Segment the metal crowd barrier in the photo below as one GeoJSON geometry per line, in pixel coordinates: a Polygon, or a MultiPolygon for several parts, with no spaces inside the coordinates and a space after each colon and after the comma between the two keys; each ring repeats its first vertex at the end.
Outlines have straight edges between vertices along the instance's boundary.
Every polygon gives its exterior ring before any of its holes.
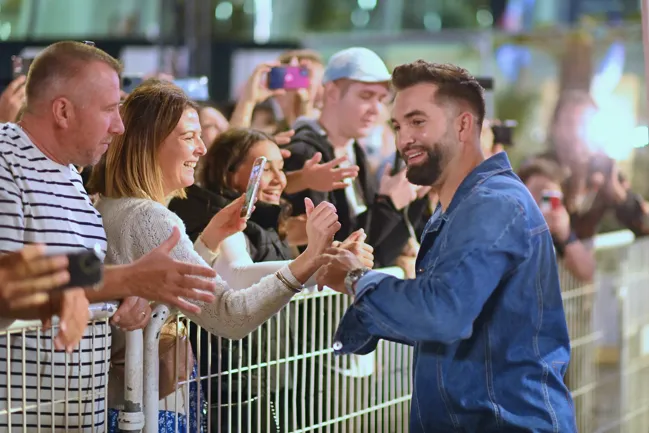
{"type": "Polygon", "coordinates": [[[106,395],[111,345],[109,320],[117,308],[118,303],[103,303],[90,306],[90,324],[78,348],[70,354],[54,351],[51,341],[47,336],[58,332],[58,320],[54,317],[51,331],[43,331],[40,321],[16,321],[0,332],[0,432],[44,432],[72,430],[72,426],[81,425],[84,432],[100,432],[107,418],[106,395]]]}
{"type": "MultiPolygon", "coordinates": [[[[313,290],[297,296],[277,315],[244,339],[232,341],[207,334],[201,328],[163,306],[156,306],[151,322],[145,330],[127,333],[124,399],[118,419],[120,431],[160,432],[283,432],[407,433],[411,391],[412,350],[404,346],[382,342],[370,356],[333,356],[333,334],[339,319],[349,304],[349,299],[329,290],[321,292],[313,290]],[[181,351],[181,343],[174,347],[176,363],[188,366],[183,373],[172,365],[178,389],[161,401],[159,394],[159,367],[165,358],[159,337],[170,330],[168,323],[174,323],[175,334],[187,336],[192,348],[190,352],[181,351]]],[[[598,271],[594,284],[581,284],[560,264],[560,273],[566,317],[572,343],[572,358],[565,379],[574,397],[578,428],[581,433],[628,432],[649,432],[649,267],[649,240],[634,241],[631,235],[618,233],[597,238],[598,271]],[[617,359],[604,366],[597,361],[603,337],[611,328],[617,337],[617,359]],[[596,319],[598,308],[616,311],[602,326],[596,319]],[[610,291],[613,297],[602,302],[601,294],[610,291]]],[[[56,394],[55,401],[0,399],[0,431],[50,431],[48,413],[63,408],[79,396],[56,394]],[[41,429],[33,429],[22,415],[34,411],[42,422],[41,429]]],[[[17,323],[9,330],[2,333],[5,337],[22,336],[37,329],[36,324],[17,323]]],[[[91,391],[93,401],[106,401],[106,388],[91,391]]],[[[104,374],[108,362],[105,356],[93,367],[104,374]]],[[[106,405],[94,420],[107,420],[106,405]]],[[[7,384],[6,373],[0,387],[16,387],[17,383],[7,384]]],[[[113,311],[107,311],[99,321],[106,323],[113,311]]],[[[12,362],[12,372],[20,367],[12,362]]],[[[8,371],[6,363],[0,371],[8,371]]],[[[103,431],[100,427],[88,431],[103,431]]]]}

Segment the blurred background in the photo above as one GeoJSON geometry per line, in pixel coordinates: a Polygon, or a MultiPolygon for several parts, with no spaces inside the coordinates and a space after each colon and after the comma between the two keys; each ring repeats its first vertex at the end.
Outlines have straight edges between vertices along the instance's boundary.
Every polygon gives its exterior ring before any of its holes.
{"type": "MultiPolygon", "coordinates": [[[[205,77],[209,87],[209,99],[226,114],[258,63],[276,60],[287,49],[308,48],[319,52],[326,61],[332,53],[351,46],[364,46],[377,52],[390,67],[417,59],[461,65],[477,77],[492,79],[493,87],[487,90],[488,116],[514,126],[512,140],[505,149],[517,170],[526,158],[548,151],[549,133],[559,96],[570,91],[589,93],[599,108],[595,116],[580,116],[572,126],[593,153],[604,154],[615,161],[629,183],[629,188],[646,200],[649,196],[649,136],[641,5],[644,0],[0,0],[0,82],[7,83],[12,79],[12,56],[32,57],[42,48],[60,39],[89,40],[123,62],[126,77],[162,72],[178,78],[205,77]]],[[[641,416],[645,426],[649,424],[649,324],[646,265],[649,255],[649,244],[633,243],[633,237],[600,237],[596,243],[597,273],[594,286],[561,281],[565,291],[579,293],[565,303],[577,362],[570,389],[577,400],[580,427],[589,424],[594,416],[600,428],[586,427],[581,431],[640,432],[633,426],[617,429],[626,420],[641,416]],[[614,357],[595,352],[590,346],[613,348],[614,357]],[[645,279],[627,280],[638,273],[645,279]],[[595,359],[606,367],[593,367],[595,359]],[[608,368],[615,380],[607,381],[608,368]]],[[[598,233],[616,232],[623,227],[610,211],[597,227],[598,233]]],[[[649,207],[644,207],[644,223],[649,228],[649,207]]]]}
{"type": "Polygon", "coordinates": [[[604,151],[622,163],[637,191],[649,194],[649,183],[633,174],[646,172],[647,114],[643,68],[640,0],[327,0],[90,0],[0,0],[0,70],[0,76],[5,80],[11,76],[10,57],[15,54],[29,55],[51,41],[62,39],[92,39],[97,45],[123,60],[126,75],[161,70],[177,76],[209,76],[210,98],[220,103],[234,98],[255,65],[264,60],[274,59],[285,49],[299,46],[318,50],[326,58],[335,51],[353,45],[365,46],[378,52],[390,66],[420,58],[440,62],[452,62],[468,68],[475,76],[494,77],[494,91],[489,93],[490,118],[516,120],[515,147],[509,152],[513,161],[543,149],[547,127],[560,90],[575,89],[590,91],[602,109],[596,134],[604,151]]]}

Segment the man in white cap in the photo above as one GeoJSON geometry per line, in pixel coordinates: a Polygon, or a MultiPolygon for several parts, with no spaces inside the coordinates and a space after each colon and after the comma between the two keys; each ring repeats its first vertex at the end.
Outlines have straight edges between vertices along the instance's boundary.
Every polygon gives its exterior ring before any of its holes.
{"type": "Polygon", "coordinates": [[[301,170],[305,163],[320,152],[323,163],[339,159],[341,167],[355,165],[359,166],[358,177],[340,180],[339,189],[329,192],[310,189],[288,196],[296,216],[304,213],[304,198],[309,197],[316,203],[326,200],[336,205],[342,227],[336,236],[339,241],[346,239],[353,231],[363,228],[367,235],[366,242],[374,247],[376,266],[387,266],[393,263],[402,247],[393,243],[406,243],[410,234],[405,232],[402,240],[390,238],[390,246],[384,241],[399,224],[406,225],[401,210],[417,197],[415,187],[408,182],[403,172],[391,177],[388,169],[377,185],[370,171],[365,152],[356,141],[367,136],[377,124],[382,106],[389,96],[389,84],[391,75],[382,59],[374,52],[366,48],[354,47],[340,51],[332,56],[325,70],[323,79],[324,91],[322,112],[318,119],[301,119],[294,125],[295,133],[290,145],[291,157],[286,160],[285,171],[301,170]]]}

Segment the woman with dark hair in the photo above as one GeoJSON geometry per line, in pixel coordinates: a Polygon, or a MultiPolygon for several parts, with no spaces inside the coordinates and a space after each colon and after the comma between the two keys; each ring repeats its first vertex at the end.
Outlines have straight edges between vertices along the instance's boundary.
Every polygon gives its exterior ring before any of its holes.
{"type": "MultiPolygon", "coordinates": [[[[222,240],[241,230],[246,223],[239,216],[244,200],[239,199],[214,216],[194,243],[186,236],[183,222],[165,206],[170,198],[185,196],[184,189],[194,184],[194,170],[199,159],[205,152],[196,105],[174,84],[162,82],[151,82],[137,88],[123,101],[122,114],[125,130],[123,135],[115,137],[101,161],[94,169],[91,179],[91,191],[100,195],[96,208],[101,212],[108,240],[107,263],[114,264],[130,263],[157,247],[175,230],[181,231],[181,239],[170,255],[177,260],[214,267],[222,240]]],[[[238,281],[237,291],[219,276],[215,277],[215,300],[211,303],[200,302],[201,314],[185,314],[194,322],[210,333],[233,339],[241,339],[261,325],[284,307],[318,269],[316,258],[331,245],[334,234],[340,228],[335,210],[331,204],[323,203],[313,210],[312,203],[306,203],[310,210],[307,225],[309,246],[301,256],[252,283],[238,281]]],[[[176,422],[180,431],[198,432],[200,425],[191,415],[199,412],[185,406],[184,399],[176,398],[185,392],[184,387],[160,399],[160,431],[175,431],[176,422]]],[[[116,391],[109,395],[111,408],[123,407],[123,392],[116,391]]]]}

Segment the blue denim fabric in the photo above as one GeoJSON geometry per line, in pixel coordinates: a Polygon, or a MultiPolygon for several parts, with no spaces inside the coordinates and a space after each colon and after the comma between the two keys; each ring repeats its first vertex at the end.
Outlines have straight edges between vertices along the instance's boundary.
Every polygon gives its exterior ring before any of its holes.
{"type": "Polygon", "coordinates": [[[417,260],[417,279],[401,280],[372,270],[359,281],[353,306],[346,312],[336,333],[334,348],[337,354],[367,354],[375,349],[380,338],[414,346],[413,389],[410,426],[410,433],[439,432],[576,432],[572,398],[563,380],[569,360],[570,346],[552,240],[542,214],[528,191],[513,172],[506,154],[500,153],[483,162],[462,182],[445,214],[438,209],[426,226],[417,260]]]}

